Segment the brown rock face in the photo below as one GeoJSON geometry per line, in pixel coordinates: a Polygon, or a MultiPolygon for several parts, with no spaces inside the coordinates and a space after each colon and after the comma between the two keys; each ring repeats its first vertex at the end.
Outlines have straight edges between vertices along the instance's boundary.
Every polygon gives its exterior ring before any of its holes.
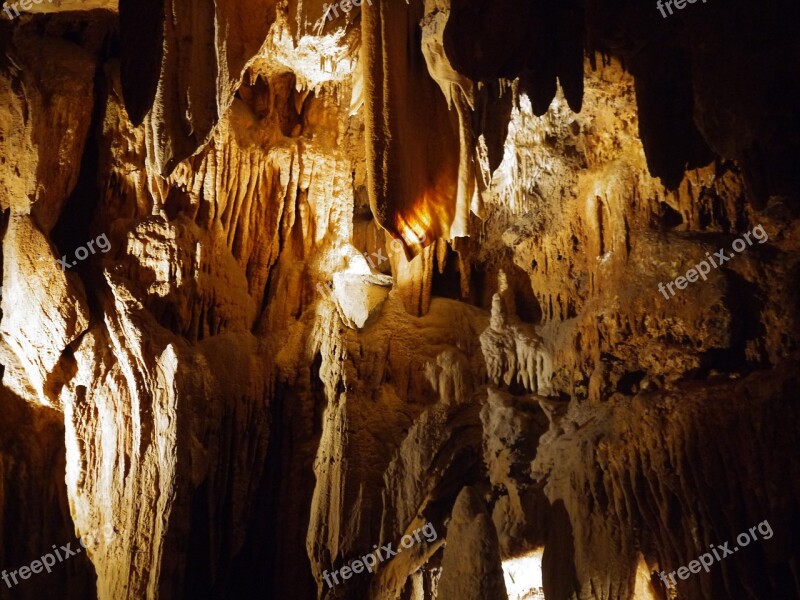
{"type": "Polygon", "coordinates": [[[795,443],[800,335],[800,169],[800,54],[798,6],[782,0],[766,6],[747,1],[650,4],[599,1],[431,0],[295,1],[76,1],[33,4],[18,16],[0,13],[0,211],[2,296],[0,306],[0,599],[134,600],[296,598],[300,600],[788,600],[800,597],[800,454],[795,443]],[[86,547],[42,570],[46,555],[80,537],[86,547]]]}
{"type": "Polygon", "coordinates": [[[450,238],[463,234],[464,223],[457,224],[458,196],[459,139],[455,113],[450,111],[440,91],[430,76],[413,25],[422,18],[421,2],[411,4],[378,2],[374,7],[367,6],[363,13],[361,55],[365,96],[364,106],[368,191],[371,209],[378,223],[403,242],[409,257],[427,241],[439,237],[450,238]],[[430,140],[430,144],[417,144],[422,138],[430,140]]]}
{"type": "Polygon", "coordinates": [[[500,554],[497,534],[482,501],[474,489],[466,486],[458,496],[452,510],[452,515],[448,530],[448,542],[443,554],[442,565],[442,574],[439,580],[438,593],[444,597],[461,598],[468,600],[505,600],[507,596],[500,560],[500,554]]]}
{"type": "Polygon", "coordinates": [[[274,20],[275,4],[273,0],[230,1],[199,3],[183,0],[120,0],[120,35],[122,62],[122,87],[128,112],[133,123],[137,125],[146,119],[145,128],[149,150],[148,155],[158,173],[170,174],[180,161],[192,155],[210,140],[214,126],[230,106],[241,80],[244,67],[260,49],[274,20]]]}

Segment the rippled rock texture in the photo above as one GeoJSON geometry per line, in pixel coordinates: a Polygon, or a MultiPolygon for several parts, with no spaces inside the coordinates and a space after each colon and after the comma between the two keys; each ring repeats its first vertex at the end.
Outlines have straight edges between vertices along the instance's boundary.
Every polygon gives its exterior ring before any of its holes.
{"type": "Polygon", "coordinates": [[[12,573],[79,535],[96,539],[66,563],[0,587],[0,598],[260,598],[412,600],[540,598],[538,583],[524,596],[507,565],[511,559],[530,559],[547,600],[799,599],[800,465],[797,447],[800,241],[800,51],[797,7],[781,0],[766,7],[751,1],[693,3],[667,18],[651,5],[604,1],[432,0],[346,2],[247,0],[40,3],[13,20],[0,15],[0,225],[2,233],[2,298],[0,302],[0,568],[12,573]],[[774,533],[667,588],[660,578],[766,520],[774,533]],[[329,574],[428,525],[438,534],[329,586],[329,574]],[[721,250],[732,258],[692,281],[686,272],[721,250]]]}

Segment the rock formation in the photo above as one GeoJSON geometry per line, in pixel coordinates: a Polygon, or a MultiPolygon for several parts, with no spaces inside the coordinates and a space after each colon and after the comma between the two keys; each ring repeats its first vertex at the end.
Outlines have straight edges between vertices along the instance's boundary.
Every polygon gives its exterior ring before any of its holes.
{"type": "Polygon", "coordinates": [[[0,599],[86,599],[270,598],[379,600],[800,599],[800,454],[795,443],[800,335],[800,169],[800,43],[794,31],[800,11],[790,0],[693,3],[665,18],[652,4],[601,1],[439,0],[285,0],[90,0],[27,1],[13,19],[0,12],[0,215],[2,266],[0,327],[0,571],[16,576],[0,584],[0,599]],[[365,570],[342,568],[427,526],[438,532],[365,570]],[[46,572],[32,568],[35,560],[78,538],[93,540],[46,572]],[[727,542],[741,548],[684,578],[681,568],[727,542]],[[537,585],[514,581],[526,568],[536,571],[537,585]]]}

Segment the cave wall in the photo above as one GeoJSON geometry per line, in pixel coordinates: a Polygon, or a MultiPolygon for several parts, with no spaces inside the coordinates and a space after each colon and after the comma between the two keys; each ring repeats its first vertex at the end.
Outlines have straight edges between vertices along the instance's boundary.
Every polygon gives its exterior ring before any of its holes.
{"type": "Polygon", "coordinates": [[[798,598],[797,454],[793,442],[798,334],[796,180],[798,45],[789,32],[786,6],[696,6],[663,24],[658,13],[620,3],[410,2],[375,0],[327,22],[318,3],[121,3],[118,8],[22,17],[1,27],[0,192],[3,215],[0,363],[3,367],[0,520],[2,565],[20,566],[73,535],[113,532],[61,570],[0,594],[36,599],[53,584],[70,598],[278,597],[361,598],[505,597],[500,561],[542,549],[546,598],[665,598],[656,573],[685,565],[708,547],[768,519],[776,536],[677,585],[680,598],[798,598]],[[657,288],[759,224],[768,235],[701,282],[668,299],[657,288]],[[430,522],[440,535],[330,589],[322,576],[430,522]],[[64,269],[60,262],[103,234],[110,247],[64,269]]]}

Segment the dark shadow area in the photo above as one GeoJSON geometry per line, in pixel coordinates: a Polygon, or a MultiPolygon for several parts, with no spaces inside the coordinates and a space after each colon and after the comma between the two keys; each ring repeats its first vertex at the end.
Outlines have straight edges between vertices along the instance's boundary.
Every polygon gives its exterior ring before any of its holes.
{"type": "Polygon", "coordinates": [[[19,570],[53,551],[54,544],[58,547],[71,543],[73,551],[77,545],[75,527],[70,513],[65,478],[65,455],[63,416],[55,410],[31,406],[5,388],[0,388],[0,403],[2,410],[0,421],[0,530],[2,537],[0,548],[0,571],[15,572],[18,583],[10,588],[0,581],[0,600],[40,600],[56,596],[64,598],[96,598],[94,567],[85,553],[75,554],[51,567],[51,572],[31,573],[28,579],[22,579],[19,570]]]}
{"type": "Polygon", "coordinates": [[[575,551],[572,527],[568,513],[562,500],[557,500],[551,507],[549,512],[550,518],[542,561],[542,567],[543,587],[547,600],[569,600],[580,592],[580,584],[576,574],[574,562],[575,551]]]}

